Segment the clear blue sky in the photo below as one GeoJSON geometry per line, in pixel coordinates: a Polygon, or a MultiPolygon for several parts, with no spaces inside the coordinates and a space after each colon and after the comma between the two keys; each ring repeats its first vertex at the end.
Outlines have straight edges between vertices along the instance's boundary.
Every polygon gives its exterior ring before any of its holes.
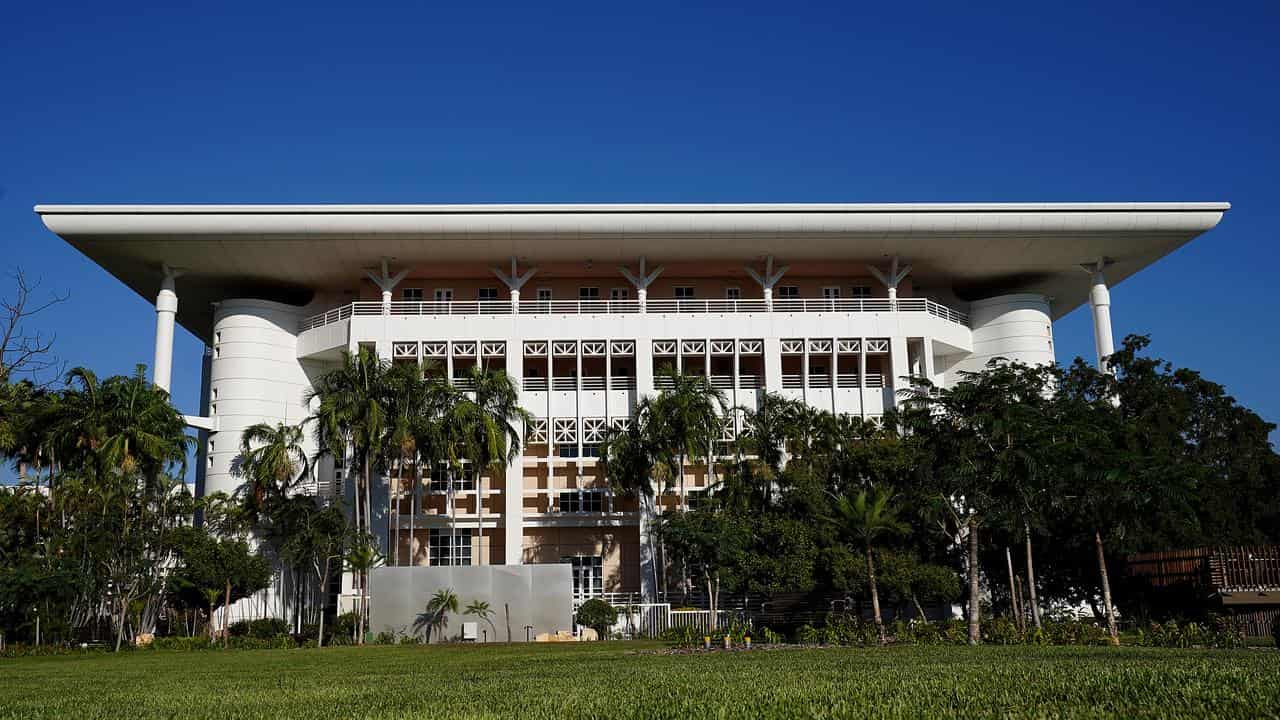
{"type": "MultiPolygon", "coordinates": [[[[30,209],[38,202],[276,202],[737,201],[1065,201],[1228,200],[1235,205],[1219,228],[1112,290],[1116,334],[1152,333],[1157,354],[1202,371],[1273,422],[1280,421],[1280,394],[1274,374],[1280,343],[1276,233],[1280,223],[1280,3],[1155,5],[1138,11],[1123,3],[1063,6],[1050,14],[1025,1],[989,9],[921,4],[731,4],[697,10],[638,2],[621,12],[604,3],[408,9],[363,3],[204,3],[199,11],[131,3],[21,3],[9,4],[0,38],[0,235],[4,267],[20,266],[72,298],[44,319],[65,359],[109,375],[151,360],[155,316],[148,304],[45,230],[30,209]]],[[[177,405],[195,410],[201,346],[183,330],[177,342],[173,384],[177,405]]],[[[1060,362],[1094,355],[1087,309],[1075,311],[1055,326],[1060,362]]]]}

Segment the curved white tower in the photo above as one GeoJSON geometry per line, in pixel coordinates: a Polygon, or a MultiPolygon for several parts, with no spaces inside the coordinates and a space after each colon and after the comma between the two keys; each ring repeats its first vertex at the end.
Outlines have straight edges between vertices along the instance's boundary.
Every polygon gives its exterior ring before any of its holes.
{"type": "Polygon", "coordinates": [[[975,301],[970,305],[973,353],[956,365],[955,370],[975,372],[983,369],[990,360],[1000,357],[1029,364],[1051,364],[1055,362],[1052,325],[1049,303],[1044,296],[1037,294],[1012,294],[975,301]]]}
{"type": "Polygon", "coordinates": [[[209,434],[204,493],[224,492],[232,495],[244,481],[237,475],[235,465],[240,454],[240,440],[243,430],[257,423],[299,423],[309,414],[304,398],[311,384],[306,372],[296,355],[299,308],[274,302],[252,299],[234,299],[221,302],[215,310],[208,401],[210,416],[217,419],[217,431],[209,434]]]}

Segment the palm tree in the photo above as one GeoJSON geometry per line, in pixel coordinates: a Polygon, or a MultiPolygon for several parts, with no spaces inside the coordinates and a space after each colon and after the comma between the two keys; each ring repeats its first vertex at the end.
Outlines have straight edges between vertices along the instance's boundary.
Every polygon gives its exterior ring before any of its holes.
{"type": "Polygon", "coordinates": [[[728,410],[724,393],[711,385],[706,376],[667,372],[671,386],[660,393],[651,406],[651,425],[666,452],[678,459],[679,505],[682,510],[687,508],[685,485],[685,466],[690,457],[702,457],[706,459],[708,476],[713,472],[714,456],[714,444],[720,440],[723,430],[722,419],[728,410]]]}
{"type": "Polygon", "coordinates": [[[891,490],[882,487],[876,489],[871,497],[864,488],[852,500],[847,496],[841,496],[834,505],[843,531],[860,542],[864,550],[875,624],[880,644],[888,644],[881,612],[876,578],[873,548],[876,541],[883,536],[891,534],[900,534],[907,531],[907,525],[898,519],[899,508],[890,504],[893,495],[891,490]]]}
{"type": "Polygon", "coordinates": [[[474,365],[468,375],[474,398],[464,405],[470,417],[469,427],[473,436],[469,444],[473,451],[471,459],[476,467],[476,507],[481,545],[480,563],[484,565],[485,551],[483,544],[484,529],[483,525],[484,511],[480,469],[486,470],[492,480],[505,472],[507,466],[521,456],[519,428],[533,418],[519,403],[519,390],[509,376],[502,370],[486,370],[474,365]]]}
{"type": "Polygon", "coordinates": [[[436,592],[427,604],[424,612],[419,614],[414,624],[415,632],[421,632],[424,628],[427,632],[427,639],[430,643],[432,631],[437,632],[442,641],[448,624],[448,613],[458,613],[459,603],[458,597],[451,588],[442,588],[436,592]]]}
{"type": "Polygon", "coordinates": [[[490,628],[494,633],[495,642],[497,638],[496,627],[491,619],[495,614],[495,612],[487,601],[475,600],[466,606],[464,614],[476,617],[488,624],[490,628]]]}
{"type": "Polygon", "coordinates": [[[360,483],[356,487],[355,517],[357,531],[366,534],[371,533],[371,491],[372,477],[389,426],[386,409],[387,377],[391,363],[380,360],[369,348],[361,348],[356,355],[344,354],[342,366],[321,376],[307,395],[307,403],[318,398],[319,407],[310,419],[316,424],[316,433],[322,450],[350,463],[349,468],[361,463],[360,483]]]}
{"type": "Polygon", "coordinates": [[[267,500],[284,498],[302,481],[310,475],[310,468],[303,444],[304,429],[302,425],[289,425],[280,422],[274,427],[266,423],[259,423],[244,429],[241,438],[241,454],[239,472],[247,478],[249,494],[256,508],[260,509],[267,500]]]}
{"type": "MultiPolygon", "coordinates": [[[[659,452],[650,426],[652,401],[646,397],[638,403],[628,423],[623,427],[612,427],[607,430],[601,443],[600,462],[612,492],[622,497],[636,498],[640,505],[642,522],[654,515],[655,505],[654,479],[659,476],[659,452]]],[[[642,549],[647,544],[650,566],[653,570],[653,586],[655,591],[661,590],[657,548],[655,544],[655,531],[642,525],[641,530],[642,549]]]]}
{"type": "Polygon", "coordinates": [[[367,622],[368,606],[368,580],[369,572],[374,568],[382,564],[383,558],[370,538],[366,538],[363,542],[358,542],[348,550],[345,559],[346,569],[351,572],[358,581],[360,592],[357,627],[358,639],[358,644],[364,644],[365,627],[367,622]]]}

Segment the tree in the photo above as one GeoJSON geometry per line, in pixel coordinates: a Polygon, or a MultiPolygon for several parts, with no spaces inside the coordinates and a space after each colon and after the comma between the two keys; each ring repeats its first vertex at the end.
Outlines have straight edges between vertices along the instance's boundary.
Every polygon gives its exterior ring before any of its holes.
{"type": "Polygon", "coordinates": [[[661,589],[658,558],[657,533],[653,529],[645,526],[645,519],[656,515],[654,480],[663,477],[659,472],[659,451],[650,425],[652,418],[652,401],[646,397],[638,402],[626,424],[609,428],[604,435],[600,452],[600,464],[614,494],[621,497],[637,499],[641,512],[641,548],[648,551],[648,564],[652,569],[654,590],[661,589]]]}
{"type": "Polygon", "coordinates": [[[345,559],[345,566],[348,571],[353,573],[358,582],[360,592],[357,624],[358,644],[364,644],[365,629],[368,621],[369,605],[368,580],[370,571],[374,568],[380,566],[384,560],[378,551],[371,537],[365,536],[355,538],[352,546],[348,548],[345,559]]]}
{"type": "Polygon", "coordinates": [[[214,612],[220,601],[223,612],[220,631],[226,641],[231,604],[237,600],[248,597],[269,586],[272,567],[267,559],[249,549],[247,542],[239,539],[219,539],[194,528],[184,528],[180,533],[178,557],[181,565],[174,583],[180,592],[194,593],[205,600],[208,612],[210,639],[215,638],[214,612]]]}
{"type": "Polygon", "coordinates": [[[458,612],[459,602],[458,597],[451,588],[441,588],[435,593],[427,604],[423,613],[419,614],[414,624],[415,632],[426,631],[428,643],[430,642],[432,633],[436,633],[440,640],[444,640],[444,633],[448,625],[448,614],[458,612]]]}
{"type": "Polygon", "coordinates": [[[687,509],[687,496],[685,490],[685,468],[689,458],[704,458],[709,476],[713,475],[715,443],[719,442],[723,432],[723,419],[728,409],[723,391],[712,386],[706,376],[667,372],[664,376],[669,379],[670,387],[662,391],[649,407],[650,419],[647,427],[654,435],[657,446],[667,458],[674,457],[678,462],[676,473],[679,485],[679,507],[683,510],[687,509]]]}
{"type": "Polygon", "coordinates": [[[298,484],[310,475],[310,467],[303,444],[304,425],[288,425],[281,422],[274,427],[265,423],[257,423],[245,429],[241,437],[241,454],[238,470],[247,480],[247,498],[255,509],[260,510],[267,500],[287,497],[298,484]]]}
{"type": "Polygon", "coordinates": [[[608,640],[610,630],[616,622],[618,613],[617,609],[605,601],[598,598],[589,598],[579,608],[575,619],[578,625],[596,630],[599,640],[608,640]]]}
{"type": "Polygon", "coordinates": [[[488,624],[493,633],[495,640],[497,639],[496,627],[492,619],[495,614],[495,612],[488,601],[474,600],[465,607],[464,614],[475,617],[488,624]]]}
{"type": "Polygon", "coordinates": [[[891,503],[893,495],[891,489],[882,487],[877,489],[869,496],[867,489],[861,490],[851,499],[847,496],[840,497],[835,504],[837,519],[845,533],[859,542],[864,550],[869,588],[872,601],[874,620],[881,645],[887,643],[876,580],[873,550],[876,542],[883,536],[908,532],[908,526],[897,518],[899,508],[891,503]]]}
{"type": "Polygon", "coordinates": [[[506,467],[521,456],[520,428],[533,417],[519,405],[519,390],[507,374],[499,370],[486,370],[474,365],[467,375],[473,395],[469,403],[464,404],[466,419],[472,435],[469,445],[473,450],[472,460],[476,467],[476,505],[481,543],[480,562],[484,564],[485,556],[483,544],[484,528],[484,515],[481,470],[486,470],[493,479],[505,473],[506,467]]]}

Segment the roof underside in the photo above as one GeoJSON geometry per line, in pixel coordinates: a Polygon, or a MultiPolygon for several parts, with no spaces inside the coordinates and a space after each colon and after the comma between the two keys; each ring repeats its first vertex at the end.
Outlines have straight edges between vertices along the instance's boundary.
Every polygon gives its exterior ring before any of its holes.
{"type": "Polygon", "coordinates": [[[156,296],[163,264],[181,269],[179,323],[207,340],[212,322],[211,303],[235,297],[254,297],[304,305],[317,290],[349,290],[383,256],[426,275],[439,263],[504,263],[511,255],[532,262],[632,263],[643,254],[652,262],[751,261],[772,254],[782,262],[842,261],[881,264],[895,254],[914,266],[913,277],[951,286],[959,297],[970,300],[1018,291],[1049,295],[1055,319],[1086,301],[1088,285],[1079,264],[1106,257],[1108,281],[1114,285],[1216,225],[1230,205],[1223,203],[1074,203],[1068,204],[642,205],[397,205],[213,206],[37,205],[46,226],[148,300],[156,296]]]}

